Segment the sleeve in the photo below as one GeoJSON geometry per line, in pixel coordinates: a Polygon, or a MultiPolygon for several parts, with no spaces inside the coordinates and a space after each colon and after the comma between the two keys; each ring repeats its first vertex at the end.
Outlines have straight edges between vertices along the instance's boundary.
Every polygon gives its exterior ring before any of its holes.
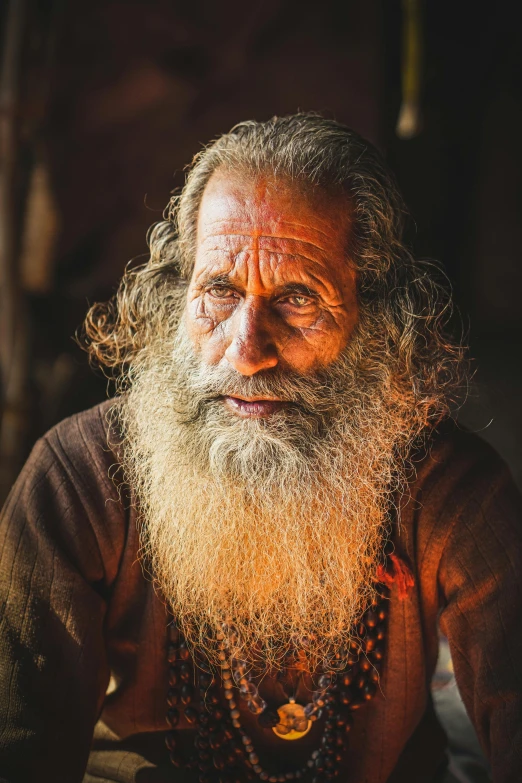
{"type": "Polygon", "coordinates": [[[88,443],[77,426],[72,437],[76,457],[70,455],[59,428],[37,444],[8,498],[0,523],[0,780],[10,783],[75,783],[83,778],[95,723],[102,705],[109,678],[103,631],[109,585],[106,548],[114,554],[113,544],[103,530],[108,518],[116,513],[116,502],[108,504],[107,487],[96,478],[97,466],[91,461],[88,443]]]}
{"type": "Polygon", "coordinates": [[[488,450],[488,455],[453,493],[448,502],[452,503],[453,528],[445,546],[439,569],[439,587],[442,599],[440,626],[449,641],[457,683],[465,705],[491,766],[494,783],[513,783],[522,781],[522,508],[521,499],[506,467],[500,459],[488,450]]]}

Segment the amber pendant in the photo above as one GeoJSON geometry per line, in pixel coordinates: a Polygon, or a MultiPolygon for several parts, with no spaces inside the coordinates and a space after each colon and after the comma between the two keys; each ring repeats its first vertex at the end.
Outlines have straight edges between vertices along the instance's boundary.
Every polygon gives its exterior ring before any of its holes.
{"type": "Polygon", "coordinates": [[[295,702],[293,698],[290,701],[280,707],[277,711],[279,718],[279,723],[272,728],[273,732],[282,739],[289,740],[296,740],[306,735],[310,730],[312,723],[306,716],[303,706],[295,702]]]}

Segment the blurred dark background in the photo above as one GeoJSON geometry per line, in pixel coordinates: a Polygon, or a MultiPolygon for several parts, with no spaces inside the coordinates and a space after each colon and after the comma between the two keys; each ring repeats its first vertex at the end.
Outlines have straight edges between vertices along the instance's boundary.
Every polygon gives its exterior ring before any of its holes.
{"type": "Polygon", "coordinates": [[[183,168],[203,144],[241,120],[313,108],[350,125],[381,148],[396,173],[413,217],[410,240],[417,254],[439,259],[448,274],[475,361],[476,379],[461,419],[493,443],[508,461],[517,479],[522,481],[520,389],[521,385],[522,283],[520,206],[522,200],[521,3],[497,1],[486,10],[476,3],[439,0],[304,0],[140,1],[5,0],[0,9],[2,64],[0,83],[0,345],[1,378],[0,498],[5,495],[34,440],[57,421],[106,397],[104,376],[94,373],[72,339],[90,303],[111,296],[128,260],[146,253],[146,227],[159,219],[172,189],[183,184],[183,168]]]}

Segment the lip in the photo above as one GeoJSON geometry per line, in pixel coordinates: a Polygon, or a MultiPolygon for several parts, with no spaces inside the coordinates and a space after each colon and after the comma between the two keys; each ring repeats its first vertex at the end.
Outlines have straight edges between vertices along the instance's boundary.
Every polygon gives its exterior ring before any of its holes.
{"type": "Polygon", "coordinates": [[[286,402],[276,398],[263,398],[259,397],[245,398],[237,396],[227,396],[222,397],[225,403],[236,415],[245,418],[260,418],[269,416],[282,408],[286,402]]]}

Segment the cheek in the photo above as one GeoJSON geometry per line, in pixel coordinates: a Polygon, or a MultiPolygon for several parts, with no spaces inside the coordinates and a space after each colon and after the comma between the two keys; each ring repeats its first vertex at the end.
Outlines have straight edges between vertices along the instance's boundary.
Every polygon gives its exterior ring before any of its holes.
{"type": "Polygon", "coordinates": [[[319,349],[321,357],[322,365],[326,366],[336,361],[340,356],[347,344],[348,340],[338,332],[331,334],[321,342],[319,349]]]}
{"type": "Polygon", "coordinates": [[[340,354],[344,347],[343,342],[335,335],[331,333],[312,330],[307,330],[295,337],[282,346],[280,354],[285,364],[295,371],[301,373],[307,373],[316,371],[335,361],[340,354]]]}
{"type": "Polygon", "coordinates": [[[217,364],[221,359],[226,349],[227,345],[223,328],[205,313],[201,298],[196,298],[187,303],[184,316],[187,334],[196,353],[208,364],[217,364]]]}
{"type": "Polygon", "coordinates": [[[357,322],[357,312],[355,308],[353,311],[338,313],[335,318],[329,313],[325,313],[311,328],[300,329],[298,333],[285,347],[285,361],[292,365],[300,372],[308,372],[320,369],[336,361],[347,346],[357,322]]]}

